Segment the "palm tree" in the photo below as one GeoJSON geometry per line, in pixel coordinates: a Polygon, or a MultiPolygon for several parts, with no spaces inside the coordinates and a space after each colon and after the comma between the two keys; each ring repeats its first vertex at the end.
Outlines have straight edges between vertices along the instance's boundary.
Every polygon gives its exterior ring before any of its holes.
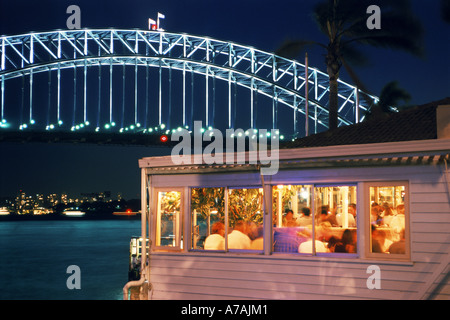
{"type": "Polygon", "coordinates": [[[379,118],[390,114],[400,109],[405,109],[409,106],[400,106],[400,101],[408,102],[411,98],[410,94],[404,89],[400,88],[397,81],[391,81],[383,87],[379,96],[379,100],[366,115],[366,119],[379,118]]]}
{"type": "Polygon", "coordinates": [[[296,58],[308,45],[317,45],[325,49],[325,62],[329,79],[329,130],[338,127],[338,80],[341,67],[344,66],[352,79],[360,89],[367,92],[367,90],[353,71],[349,64],[362,65],[367,62],[366,58],[357,47],[357,45],[367,45],[375,47],[403,50],[409,53],[419,56],[423,55],[422,38],[422,29],[421,24],[414,16],[410,8],[409,0],[322,0],[313,8],[313,17],[321,32],[326,35],[327,41],[323,43],[315,41],[301,40],[288,40],[277,50],[277,54],[289,58],[296,58]],[[374,4],[381,8],[381,29],[369,29],[366,24],[369,16],[366,12],[368,7],[374,4]]]}

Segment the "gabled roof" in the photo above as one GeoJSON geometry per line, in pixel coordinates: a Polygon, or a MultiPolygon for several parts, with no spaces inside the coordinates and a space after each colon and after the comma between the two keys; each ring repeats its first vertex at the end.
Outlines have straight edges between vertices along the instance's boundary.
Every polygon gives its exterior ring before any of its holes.
{"type": "Polygon", "coordinates": [[[438,106],[443,105],[450,105],[450,97],[444,99],[419,106],[403,111],[386,116],[370,119],[357,124],[342,127],[302,138],[280,145],[280,149],[289,148],[296,148],[363,144],[423,140],[437,139],[437,126],[436,111],[438,106]]]}

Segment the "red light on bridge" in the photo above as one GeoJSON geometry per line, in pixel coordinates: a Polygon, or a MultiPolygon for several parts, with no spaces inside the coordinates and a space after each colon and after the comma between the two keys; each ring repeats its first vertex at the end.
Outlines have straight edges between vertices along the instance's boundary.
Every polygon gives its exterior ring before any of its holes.
{"type": "Polygon", "coordinates": [[[160,141],[164,143],[168,141],[168,139],[167,135],[163,135],[160,137],[160,141]]]}

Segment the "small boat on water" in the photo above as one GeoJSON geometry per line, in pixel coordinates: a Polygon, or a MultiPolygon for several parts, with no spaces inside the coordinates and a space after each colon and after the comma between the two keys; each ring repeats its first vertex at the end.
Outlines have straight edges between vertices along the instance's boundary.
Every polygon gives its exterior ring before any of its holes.
{"type": "Polygon", "coordinates": [[[84,214],[86,213],[79,210],[78,211],[78,207],[77,209],[66,209],[63,211],[63,215],[67,216],[76,217],[80,217],[86,215],[84,214]]]}
{"type": "Polygon", "coordinates": [[[9,215],[10,213],[10,211],[5,207],[1,207],[0,210],[0,215],[9,215]]]}

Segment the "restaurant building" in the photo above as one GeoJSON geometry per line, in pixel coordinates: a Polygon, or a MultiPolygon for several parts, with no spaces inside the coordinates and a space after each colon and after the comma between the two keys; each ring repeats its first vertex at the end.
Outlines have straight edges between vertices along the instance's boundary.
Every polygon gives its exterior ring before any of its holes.
{"type": "Polygon", "coordinates": [[[151,157],[138,160],[142,175],[142,233],[149,238],[148,265],[142,274],[142,280],[148,282],[148,299],[450,299],[449,271],[450,251],[450,172],[448,166],[450,151],[450,98],[409,110],[296,140],[279,148],[279,171],[273,175],[261,175],[262,163],[172,165],[171,157],[151,157]]]}

